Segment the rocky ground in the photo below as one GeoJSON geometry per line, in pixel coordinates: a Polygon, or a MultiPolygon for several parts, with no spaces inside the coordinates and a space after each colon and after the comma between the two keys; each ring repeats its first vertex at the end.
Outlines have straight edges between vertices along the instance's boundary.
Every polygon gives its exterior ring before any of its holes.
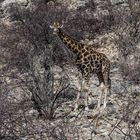
{"type": "MultiPolygon", "coordinates": [[[[140,96],[140,85],[135,85],[130,81],[124,80],[121,75],[116,64],[111,70],[111,78],[112,82],[111,95],[108,95],[107,100],[107,106],[105,110],[97,111],[96,108],[99,90],[95,85],[98,81],[96,75],[91,78],[90,82],[91,86],[90,90],[92,94],[90,94],[89,101],[89,106],[90,110],[88,111],[84,110],[84,90],[82,93],[79,104],[79,109],[76,111],[73,110],[76,93],[76,87],[78,79],[77,74],[77,70],[75,67],[71,68],[70,66],[65,66],[63,71],[59,66],[54,65],[52,69],[55,79],[55,85],[58,89],[57,83],[59,86],[59,81],[62,76],[68,75],[70,84],[69,88],[65,91],[63,96],[57,100],[61,102],[61,105],[56,109],[55,114],[55,119],[50,121],[42,118],[38,118],[38,112],[32,108],[32,103],[28,100],[24,106],[29,105],[24,113],[23,110],[19,110],[16,114],[18,114],[21,118],[23,114],[25,114],[27,122],[22,124],[22,126],[17,125],[15,128],[17,135],[21,136],[20,140],[29,140],[29,139],[33,140],[62,139],[67,139],[80,140],[84,139],[89,140],[120,140],[124,139],[131,140],[138,140],[140,137],[139,131],[140,127],[140,102],[139,104],[140,96]],[[28,128],[29,135],[25,136],[23,126],[28,128]]],[[[12,101],[16,102],[20,102],[24,99],[29,99],[30,98],[29,94],[25,94],[23,89],[21,89],[18,87],[13,90],[9,96],[12,101]]],[[[108,58],[114,57],[114,61],[113,59],[112,62],[116,61],[115,56],[117,56],[116,52],[114,53],[109,53],[112,55],[108,58]]],[[[100,48],[102,51],[107,49],[103,48],[100,48]]]]}
{"type": "MultiPolygon", "coordinates": [[[[90,95],[89,100],[89,104],[90,110],[86,111],[81,107],[84,106],[84,91],[81,98],[81,104],[80,102],[81,109],[78,110],[80,111],[73,112],[75,111],[70,111],[73,105],[73,101],[67,102],[65,102],[60,110],[58,108],[58,114],[65,111],[70,113],[67,117],[68,119],[69,117],[68,122],[75,127],[80,134],[78,138],[74,138],[77,139],[93,139],[98,140],[102,139],[107,140],[111,139],[115,140],[130,139],[139,139],[139,136],[136,136],[136,134],[133,130],[130,132],[130,128],[133,129],[133,124],[135,120],[137,125],[137,129],[139,129],[139,116],[140,111],[139,108],[140,107],[139,100],[140,96],[139,92],[140,90],[140,86],[134,84],[130,81],[124,80],[121,75],[117,66],[114,66],[111,70],[111,76],[112,84],[111,95],[108,95],[108,100],[107,107],[105,111],[106,112],[96,112],[96,107],[99,91],[99,90],[95,85],[98,81],[96,76],[92,77],[91,80],[91,88],[90,90],[92,94],[90,95]],[[131,133],[131,136],[128,134],[129,133],[131,133]]],[[[67,71],[71,78],[72,87],[74,87],[76,84],[77,79],[76,74],[76,70],[74,69],[67,68],[66,73],[67,71]]],[[[116,52],[114,51],[116,53],[110,53],[110,54],[109,58],[117,56],[116,52]]],[[[101,51],[105,50],[107,50],[105,48],[101,48],[100,47],[101,51]]],[[[112,64],[115,60],[115,58],[112,62],[112,64]]],[[[106,53],[105,51],[103,52],[106,53]]]]}
{"type": "MultiPolygon", "coordinates": [[[[52,72],[54,76],[55,90],[59,87],[59,82],[62,77],[68,81],[65,83],[69,83],[69,87],[65,90],[63,94],[58,100],[59,105],[56,109],[54,114],[55,118],[51,120],[39,117],[37,110],[33,108],[33,104],[30,99],[31,99],[31,93],[27,92],[26,87],[21,85],[20,87],[14,84],[18,81],[11,77],[5,77],[0,79],[1,81],[4,80],[5,85],[0,86],[1,94],[4,86],[8,86],[8,90],[3,93],[7,93],[4,97],[0,99],[0,104],[4,109],[9,107],[11,105],[11,109],[5,111],[12,114],[5,113],[4,118],[0,116],[0,120],[6,120],[0,122],[0,126],[2,126],[0,134],[5,134],[5,137],[0,137],[3,140],[70,140],[139,140],[140,138],[140,85],[135,83],[130,80],[124,78],[121,73],[119,67],[120,62],[118,61],[119,55],[119,51],[115,43],[112,42],[112,37],[116,38],[113,32],[112,33],[104,34],[103,36],[99,36],[94,40],[83,40],[88,45],[96,44],[98,42],[101,47],[96,49],[97,51],[102,52],[108,56],[112,63],[110,77],[112,82],[111,93],[107,98],[107,106],[105,110],[97,111],[96,109],[99,90],[95,84],[99,82],[98,81],[96,75],[91,78],[90,83],[90,91],[91,93],[89,97],[89,111],[84,110],[84,91],[82,92],[79,104],[79,108],[75,111],[73,110],[74,104],[76,97],[76,89],[78,78],[78,74],[77,70],[75,66],[66,65],[62,68],[56,65],[53,65],[52,72]],[[4,105],[2,101],[5,101],[5,96],[9,100],[4,105]],[[12,138],[12,134],[16,134],[16,137],[12,138]],[[16,105],[18,105],[20,109],[16,109],[16,105]],[[8,119],[4,119],[7,117],[8,115],[8,119]]],[[[71,0],[69,7],[69,9],[73,8],[74,9],[81,5],[85,5],[87,1],[77,0],[79,1],[71,0]]],[[[9,27],[8,15],[8,11],[3,10],[1,16],[2,14],[2,22],[7,22],[9,27]]],[[[27,0],[19,0],[18,2],[23,6],[30,6],[31,0],[29,4],[27,0]]],[[[5,0],[2,5],[3,9],[10,3],[14,0],[5,0]]],[[[40,60],[37,58],[35,61],[37,68],[40,64],[40,60]]],[[[130,55],[129,62],[135,61],[135,58],[130,55]]],[[[140,50],[140,46],[137,44],[137,50],[140,50]]],[[[18,70],[17,75],[22,78],[18,70]]],[[[0,69],[3,69],[4,66],[0,65],[0,69]]],[[[40,73],[42,73],[42,69],[40,68],[40,73]]],[[[0,107],[1,114],[3,113],[1,108],[0,107]]],[[[65,5],[67,5],[67,1],[65,1],[65,5]]],[[[11,72],[15,73],[15,69],[11,72]]],[[[100,8],[98,6],[98,11],[100,8]]],[[[27,74],[25,72],[24,76],[27,74]]]]}

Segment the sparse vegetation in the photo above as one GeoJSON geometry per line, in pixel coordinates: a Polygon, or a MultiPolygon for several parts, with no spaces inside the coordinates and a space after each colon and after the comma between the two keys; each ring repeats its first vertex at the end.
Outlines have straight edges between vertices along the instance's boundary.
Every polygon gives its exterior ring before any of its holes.
{"type": "Polygon", "coordinates": [[[83,3],[82,0],[75,1],[55,0],[30,0],[24,3],[17,2],[7,3],[4,0],[0,2],[0,90],[0,139],[5,140],[36,139],[46,140],[88,139],[100,139],[121,140],[125,139],[136,140],[140,140],[140,135],[139,131],[140,127],[140,109],[140,87],[140,46],[139,42],[140,38],[140,2],[136,0],[117,1],[103,0],[85,0],[83,3]],[[87,41],[87,45],[91,40],[93,49],[108,49],[113,43],[113,49],[117,49],[118,54],[115,52],[109,54],[112,64],[111,74],[112,84],[112,93],[108,98],[106,114],[93,115],[94,109],[96,102],[96,94],[94,97],[93,109],[86,113],[81,106],[78,112],[73,111],[76,89],[75,83],[77,74],[74,62],[76,58],[74,54],[70,52],[58,38],[52,35],[49,25],[56,20],[64,24],[64,31],[77,40],[87,41]]]}

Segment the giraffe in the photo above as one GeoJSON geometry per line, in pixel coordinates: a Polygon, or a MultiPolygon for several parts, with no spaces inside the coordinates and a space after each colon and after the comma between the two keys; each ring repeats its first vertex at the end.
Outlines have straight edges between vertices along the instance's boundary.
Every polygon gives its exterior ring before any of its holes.
{"type": "Polygon", "coordinates": [[[98,101],[97,106],[97,110],[101,110],[101,106],[102,94],[104,94],[104,98],[103,109],[107,108],[106,107],[107,99],[107,94],[110,94],[111,85],[111,81],[109,77],[110,71],[110,62],[106,55],[102,53],[100,53],[94,50],[89,46],[87,46],[87,45],[77,41],[69,36],[63,32],[61,28],[64,26],[60,26],[59,22],[54,22],[53,25],[50,26],[51,29],[53,29],[53,34],[55,34],[59,36],[62,41],[72,52],[76,54],[77,58],[76,61],[76,65],[78,69],[78,70],[82,75],[82,79],[78,79],[79,80],[77,97],[76,98],[74,110],[77,110],[78,108],[78,103],[80,96],[81,90],[82,88],[86,90],[85,103],[85,110],[89,110],[88,105],[88,101],[89,89],[88,91],[89,85],[89,81],[93,74],[97,74],[98,80],[99,80],[99,84],[98,87],[100,88],[100,92],[98,101]],[[82,80],[82,87],[80,86],[81,81],[82,80]]]}

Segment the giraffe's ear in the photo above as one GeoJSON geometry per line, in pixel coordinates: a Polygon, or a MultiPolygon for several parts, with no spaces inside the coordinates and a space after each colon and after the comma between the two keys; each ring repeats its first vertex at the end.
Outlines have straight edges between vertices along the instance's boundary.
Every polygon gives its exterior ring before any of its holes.
{"type": "Polygon", "coordinates": [[[50,25],[50,28],[53,29],[53,26],[50,25]]]}
{"type": "Polygon", "coordinates": [[[63,28],[63,24],[59,27],[62,28],[63,28]]]}

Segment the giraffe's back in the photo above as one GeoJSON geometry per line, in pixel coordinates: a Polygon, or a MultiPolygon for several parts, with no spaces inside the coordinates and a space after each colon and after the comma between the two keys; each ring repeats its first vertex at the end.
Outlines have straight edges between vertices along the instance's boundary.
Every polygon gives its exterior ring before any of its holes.
{"type": "Polygon", "coordinates": [[[86,51],[81,54],[77,57],[77,64],[76,62],[78,69],[79,69],[83,72],[81,73],[85,73],[89,74],[101,72],[105,70],[105,69],[110,67],[110,62],[108,58],[107,58],[105,54],[97,52],[91,49],[90,49],[86,51]]]}

